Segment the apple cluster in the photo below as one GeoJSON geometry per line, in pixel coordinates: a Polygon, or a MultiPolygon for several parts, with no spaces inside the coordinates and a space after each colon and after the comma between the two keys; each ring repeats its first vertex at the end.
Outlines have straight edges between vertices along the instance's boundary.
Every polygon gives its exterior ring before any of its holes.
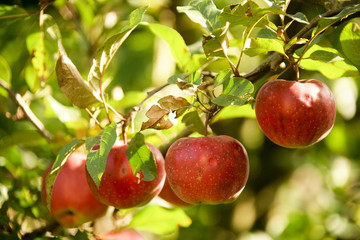
{"type": "MultiPolygon", "coordinates": [[[[176,206],[184,207],[199,204],[216,204],[232,202],[237,198],[245,186],[249,172],[249,166],[248,157],[245,149],[240,142],[228,136],[213,136],[194,138],[189,137],[177,140],[169,149],[165,159],[159,150],[151,144],[147,144],[155,159],[157,170],[157,176],[151,181],[144,181],[142,173],[134,175],[130,166],[126,152],[129,144],[121,142],[115,144],[111,149],[107,158],[106,167],[101,179],[99,187],[96,186],[86,168],[86,154],[74,152],[69,157],[59,173],[52,189],[51,208],[51,213],[60,224],[66,227],[76,227],[93,220],[105,214],[108,206],[123,209],[144,206],[158,195],[163,199],[176,206]]],[[[45,180],[51,168],[51,164],[43,175],[42,197],[45,204],[47,203],[45,191],[45,180]]]]}
{"type": "MultiPolygon", "coordinates": [[[[154,157],[157,169],[156,177],[150,181],[143,180],[144,175],[140,172],[134,176],[125,150],[129,147],[128,143],[118,142],[111,149],[107,157],[105,170],[102,176],[99,187],[97,187],[85,166],[86,160],[86,154],[75,152],[71,154],[61,169],[53,186],[51,202],[51,213],[60,224],[66,227],[77,227],[88,221],[92,221],[106,213],[108,206],[123,209],[144,206],[157,196],[176,206],[185,207],[200,204],[216,204],[229,203],[236,200],[246,185],[249,173],[249,162],[246,150],[238,140],[228,136],[185,137],[177,140],[169,148],[164,159],[160,151],[151,144],[146,143],[154,157]]],[[[291,148],[309,146],[323,139],[330,131],[334,124],[336,114],[334,97],[328,87],[318,80],[311,79],[298,81],[272,80],[262,86],[257,94],[255,106],[256,118],[262,130],[269,139],[278,145],[291,148]]],[[[51,164],[44,173],[42,191],[42,197],[45,205],[47,202],[45,191],[45,180],[51,168],[51,164]]],[[[115,232],[109,235],[116,235],[121,233],[115,232]]]]}

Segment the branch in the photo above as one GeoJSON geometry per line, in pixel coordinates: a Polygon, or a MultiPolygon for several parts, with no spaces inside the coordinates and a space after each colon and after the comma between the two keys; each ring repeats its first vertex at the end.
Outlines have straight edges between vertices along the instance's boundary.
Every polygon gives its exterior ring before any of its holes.
{"type": "MultiPolygon", "coordinates": [[[[261,64],[259,66],[249,73],[243,76],[241,77],[243,77],[254,83],[255,82],[263,75],[269,72],[269,71],[274,72],[275,72],[281,63],[284,59],[284,57],[282,54],[275,52],[270,56],[261,64]]],[[[313,30],[316,26],[321,18],[334,16],[335,15],[339,13],[344,9],[346,8],[345,6],[343,7],[328,11],[320,15],[319,15],[311,20],[310,23],[303,27],[294,37],[301,38],[307,38],[312,35],[311,34],[313,30]]],[[[287,52],[294,53],[296,49],[300,48],[302,46],[297,45],[293,45],[287,52]]]]}
{"type": "Polygon", "coordinates": [[[47,131],[42,123],[36,116],[29,107],[25,101],[21,96],[21,95],[13,91],[9,88],[7,83],[2,79],[0,77],[0,87],[1,87],[6,90],[13,101],[22,109],[25,114],[27,118],[40,132],[46,139],[50,141],[52,138],[51,134],[47,131]]]}

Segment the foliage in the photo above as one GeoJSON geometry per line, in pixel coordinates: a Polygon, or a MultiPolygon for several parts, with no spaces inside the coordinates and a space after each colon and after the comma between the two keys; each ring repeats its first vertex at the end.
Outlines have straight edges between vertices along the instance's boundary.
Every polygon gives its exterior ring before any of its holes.
{"type": "Polygon", "coordinates": [[[136,4],[143,1],[93,1],[89,0],[23,1],[7,0],[0,7],[0,239],[21,239],[92,238],[98,231],[111,230],[101,226],[101,219],[73,232],[56,225],[41,201],[40,192],[41,176],[47,165],[56,160],[47,180],[47,194],[51,199],[51,190],[59,170],[73,151],[86,151],[88,158],[86,166],[97,187],[105,168],[105,160],[111,148],[116,142],[131,139],[127,153],[134,175],[142,171],[145,181],[151,181],[156,175],[155,161],[145,141],[158,147],[165,153],[172,141],[183,136],[204,134],[229,135],[241,140],[248,150],[250,162],[250,178],[244,191],[237,201],[231,204],[215,206],[195,206],[185,209],[171,207],[158,198],[143,208],[127,210],[117,210],[112,214],[116,220],[127,219],[119,228],[131,227],[147,233],[151,239],[259,239],[355,239],[360,237],[360,206],[357,183],[360,177],[358,159],[360,138],[358,101],[360,44],[359,5],[353,4],[327,11],[323,7],[294,1],[270,1],[192,0],[185,4],[180,1],[150,1],[150,5],[136,4]],[[333,90],[337,101],[338,115],[332,133],[322,142],[306,149],[290,150],[276,146],[264,138],[255,121],[252,106],[258,90],[265,81],[278,78],[297,79],[302,78],[316,78],[327,83],[333,90]]]}

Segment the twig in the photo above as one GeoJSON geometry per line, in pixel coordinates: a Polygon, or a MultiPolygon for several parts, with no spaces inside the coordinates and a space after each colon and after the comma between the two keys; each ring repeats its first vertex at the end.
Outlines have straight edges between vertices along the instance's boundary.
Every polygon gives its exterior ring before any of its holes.
{"type": "Polygon", "coordinates": [[[41,9],[35,12],[31,13],[18,14],[14,15],[9,15],[0,17],[0,20],[15,18],[25,17],[32,16],[38,14],[46,9],[52,2],[51,2],[44,4],[41,8],[41,9]]]}
{"type": "Polygon", "coordinates": [[[4,80],[0,78],[0,87],[1,87],[7,91],[9,95],[18,106],[22,109],[25,114],[27,118],[40,132],[46,139],[50,141],[52,138],[51,134],[46,130],[43,124],[36,116],[29,107],[25,101],[21,96],[21,95],[11,90],[8,85],[4,80]]]}

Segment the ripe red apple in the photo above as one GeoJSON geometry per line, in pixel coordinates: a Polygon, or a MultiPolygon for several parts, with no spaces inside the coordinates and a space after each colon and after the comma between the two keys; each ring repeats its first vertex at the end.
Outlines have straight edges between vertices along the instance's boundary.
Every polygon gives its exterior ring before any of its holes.
{"type": "Polygon", "coordinates": [[[127,230],[116,230],[105,233],[101,233],[96,236],[96,240],[145,240],[145,238],[139,233],[134,230],[130,229],[125,229],[127,230]]]}
{"type": "Polygon", "coordinates": [[[329,88],[323,83],[314,79],[308,80],[293,81],[279,80],[273,80],[268,82],[261,87],[256,98],[255,109],[257,120],[264,134],[273,142],[281,146],[292,148],[301,147],[305,147],[320,141],[328,135],[334,125],[336,113],[335,102],[333,95],[329,88]]]}
{"type": "Polygon", "coordinates": [[[228,136],[212,136],[206,137],[191,138],[193,137],[182,138],[173,143],[168,150],[165,159],[165,168],[168,180],[171,187],[179,198],[188,203],[193,204],[198,204],[202,203],[209,204],[229,203],[235,200],[244,188],[248,178],[249,170],[249,166],[248,157],[245,149],[240,142],[233,138],[228,136]]]}
{"type": "MultiPolygon", "coordinates": [[[[69,157],[64,165],[61,169],[57,177],[53,186],[51,201],[51,213],[54,217],[62,226],[69,227],[76,227],[86,222],[91,221],[105,214],[108,207],[97,200],[93,195],[88,187],[85,172],[86,155],[81,153],[74,152],[69,157]]],[[[53,164],[51,164],[44,173],[42,181],[42,199],[45,205],[47,205],[47,201],[45,189],[46,188],[45,184],[46,178],[50,171],[53,164]]]]}
{"type": "Polygon", "coordinates": [[[146,181],[142,180],[143,174],[141,173],[140,179],[133,174],[132,170],[127,157],[126,152],[128,145],[121,142],[113,146],[108,155],[105,170],[100,182],[99,188],[98,189],[87,170],[86,174],[90,188],[94,195],[104,204],[113,206],[117,208],[129,208],[137,206],[141,206],[146,204],[159,194],[163,186],[165,180],[164,159],[160,151],[155,147],[147,143],[147,145],[155,157],[157,168],[157,175],[153,181],[146,181]]]}
{"type": "Polygon", "coordinates": [[[170,203],[175,206],[182,207],[187,207],[191,205],[191,204],[185,202],[180,199],[175,193],[172,189],[169,183],[167,178],[166,177],[164,185],[159,195],[159,197],[170,203]]]}

